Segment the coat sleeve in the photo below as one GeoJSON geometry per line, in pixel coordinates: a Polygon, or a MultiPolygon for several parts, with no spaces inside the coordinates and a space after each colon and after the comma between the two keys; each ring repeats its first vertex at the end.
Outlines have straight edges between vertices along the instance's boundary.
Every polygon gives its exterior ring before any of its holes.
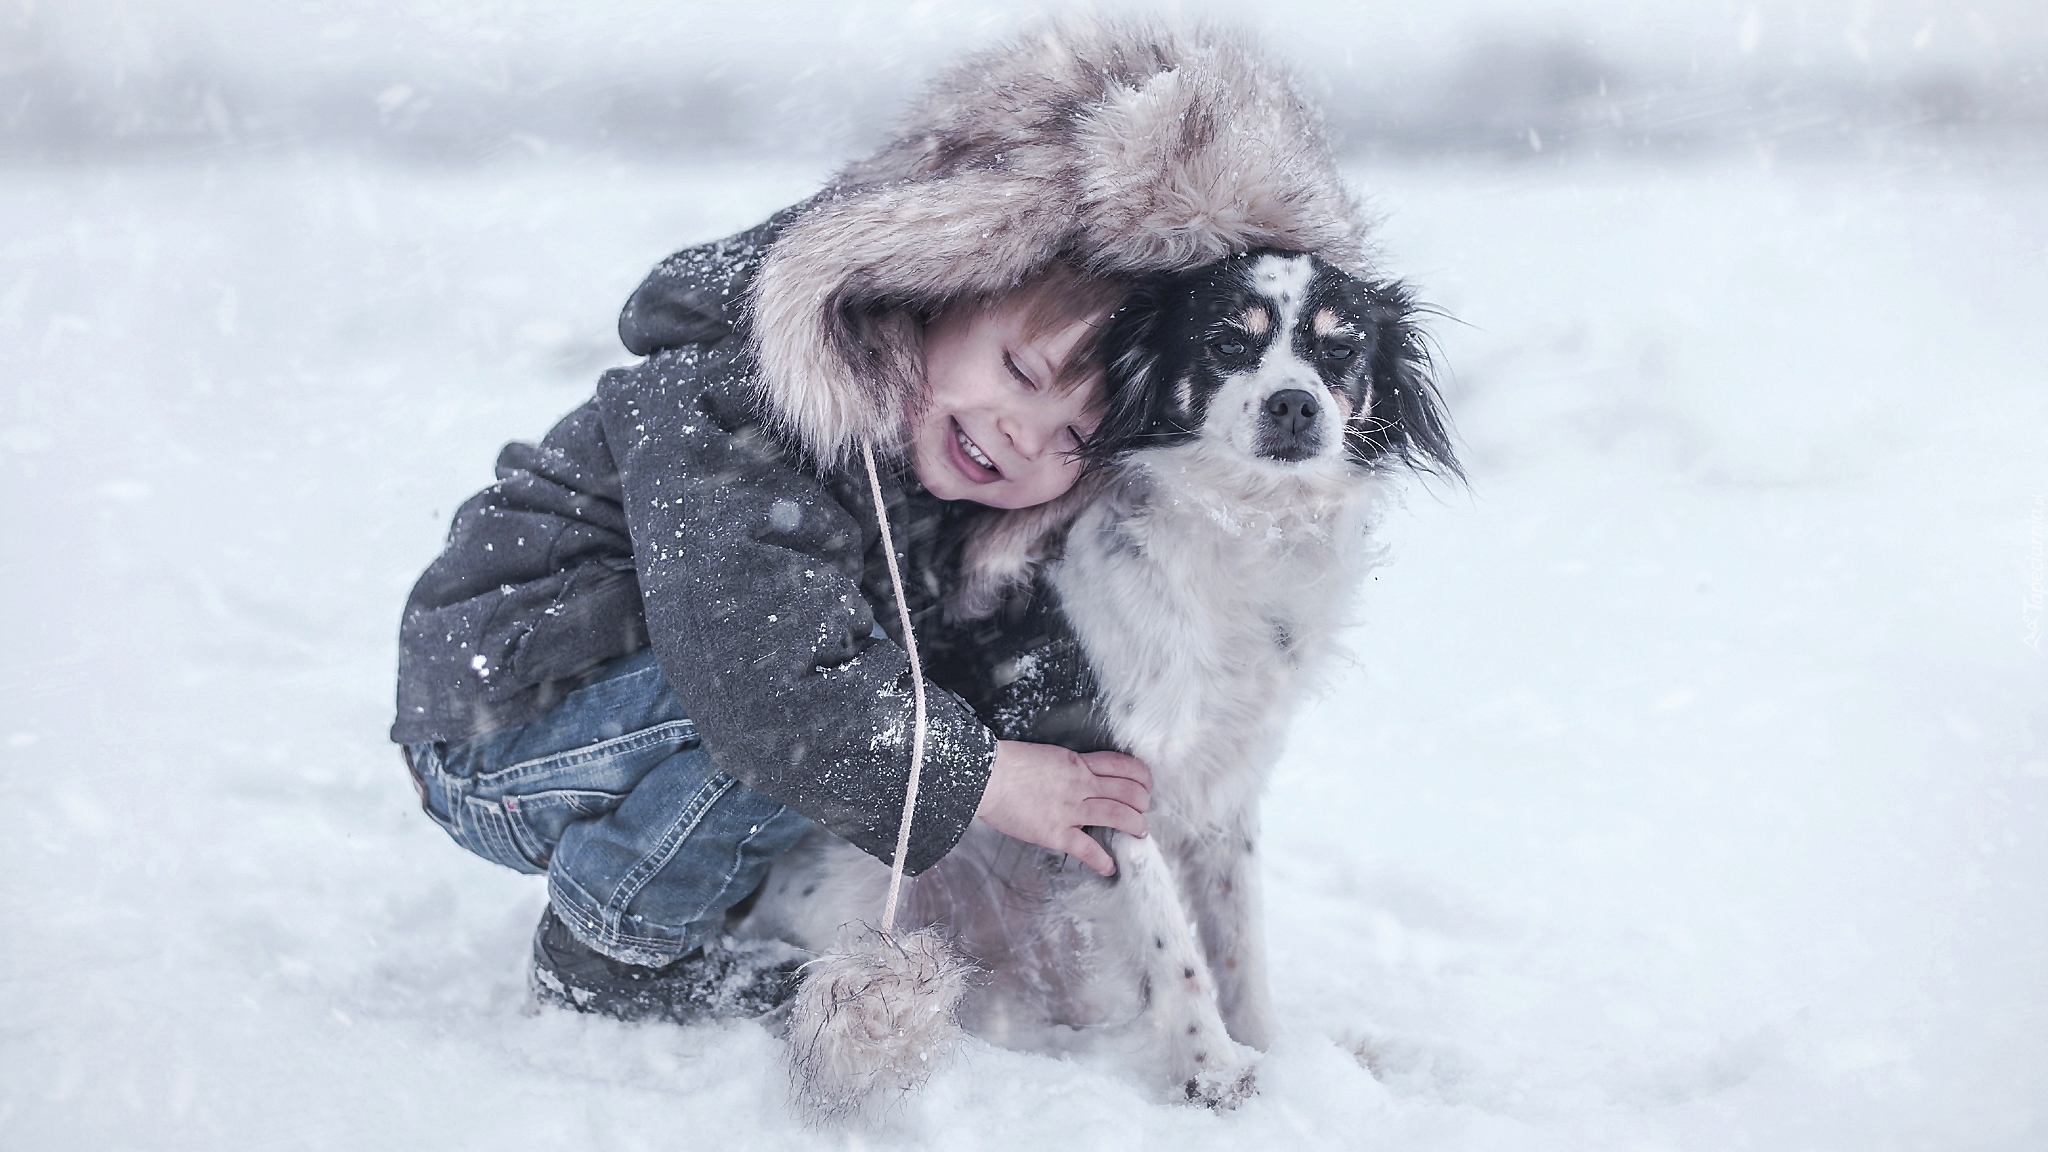
{"type": "Polygon", "coordinates": [[[618,502],[616,481],[594,403],[568,414],[540,444],[508,444],[498,459],[496,483],[465,502],[454,518],[446,548],[413,587],[401,628],[398,716],[391,736],[401,742],[452,739],[528,722],[559,700],[579,676],[612,659],[645,646],[625,518],[618,502]]]}
{"type": "MultiPolygon", "coordinates": [[[[599,385],[598,402],[617,463],[650,645],[719,769],[794,808],[884,862],[892,859],[908,774],[913,710],[908,655],[894,643],[874,636],[874,611],[859,590],[864,557],[877,530],[846,505],[757,424],[727,411],[744,372],[736,339],[663,351],[637,367],[610,372],[599,385]]],[[[996,740],[961,699],[929,683],[926,753],[906,870],[915,874],[945,856],[967,828],[989,778],[996,740]]]]}

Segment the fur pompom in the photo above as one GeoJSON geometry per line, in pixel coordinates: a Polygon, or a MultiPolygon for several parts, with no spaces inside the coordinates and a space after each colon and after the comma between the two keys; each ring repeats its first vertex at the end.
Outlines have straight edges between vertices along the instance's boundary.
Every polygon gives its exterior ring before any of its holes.
{"type": "Polygon", "coordinates": [[[877,1093],[918,1088],[961,1034],[955,1011],[977,967],[959,954],[939,928],[928,927],[891,936],[870,929],[804,967],[800,986],[790,1004],[788,1023],[790,1073],[795,1101],[814,1119],[829,1120],[856,1115],[877,1093]]]}

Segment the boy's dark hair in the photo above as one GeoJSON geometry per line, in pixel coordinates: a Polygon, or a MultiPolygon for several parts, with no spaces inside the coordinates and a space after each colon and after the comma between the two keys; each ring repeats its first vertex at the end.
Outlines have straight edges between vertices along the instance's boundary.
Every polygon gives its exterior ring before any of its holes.
{"type": "Polygon", "coordinates": [[[1077,265],[1064,261],[1056,261],[1008,291],[959,301],[954,306],[979,310],[1022,297],[1026,308],[1020,329],[1027,339],[1060,331],[1079,322],[1087,323],[1087,331],[1058,368],[1050,386],[1057,391],[1069,391],[1102,374],[1106,366],[1102,353],[1110,318],[1123,303],[1133,285],[1123,278],[1093,276],[1077,265]]]}

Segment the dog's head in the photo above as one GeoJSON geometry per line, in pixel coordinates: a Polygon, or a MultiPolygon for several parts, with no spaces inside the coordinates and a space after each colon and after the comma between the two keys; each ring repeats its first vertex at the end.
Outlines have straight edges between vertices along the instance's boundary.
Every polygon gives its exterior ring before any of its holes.
{"type": "Polygon", "coordinates": [[[1091,442],[1098,461],[1188,445],[1264,474],[1351,478],[1399,464],[1459,476],[1411,295],[1401,282],[1360,280],[1311,255],[1262,250],[1138,284],[1105,335],[1109,411],[1091,442]]]}
{"type": "MultiPolygon", "coordinates": [[[[1311,255],[1263,250],[1138,283],[1105,332],[1106,414],[1081,451],[1091,464],[1110,465],[1162,454],[1183,454],[1182,467],[1167,470],[1201,485],[1226,484],[1238,498],[1264,487],[1261,480],[1298,480],[1326,494],[1347,495],[1374,473],[1402,465],[1460,478],[1412,296],[1398,281],[1361,280],[1311,255]]],[[[1049,505],[988,515],[968,533],[959,585],[948,603],[948,618],[960,620],[989,616],[1010,587],[1027,584],[1074,519],[1111,481],[1098,472],[1049,505]]]]}

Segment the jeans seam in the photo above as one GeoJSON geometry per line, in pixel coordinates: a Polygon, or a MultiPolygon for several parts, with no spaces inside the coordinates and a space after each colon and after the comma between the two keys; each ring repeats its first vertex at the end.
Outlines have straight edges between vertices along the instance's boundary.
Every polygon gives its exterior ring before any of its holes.
{"type": "Polygon", "coordinates": [[[623,920],[625,907],[673,857],[717,801],[738,784],[735,779],[721,772],[710,777],[661,836],[655,847],[622,876],[605,905],[608,917],[623,920]]]}
{"type": "Polygon", "coordinates": [[[680,736],[674,742],[679,744],[697,740],[697,733],[693,722],[687,719],[679,719],[603,741],[524,761],[496,771],[479,774],[472,778],[480,783],[487,781],[493,786],[511,785],[525,778],[670,742],[672,736],[680,736]]]}
{"type": "Polygon", "coordinates": [[[552,852],[528,822],[525,806],[522,802],[517,808],[505,811],[501,805],[508,834],[521,858],[542,871],[546,870],[551,862],[552,852]]]}
{"type": "Polygon", "coordinates": [[[630,790],[624,792],[597,788],[551,788],[537,791],[511,794],[517,802],[518,810],[523,813],[531,807],[546,808],[551,805],[566,804],[582,815],[602,815],[601,811],[594,810],[583,802],[586,798],[599,797],[617,802],[630,794],[630,790]]]}
{"type": "Polygon", "coordinates": [[[770,816],[756,823],[750,832],[740,839],[733,852],[729,866],[724,873],[720,888],[695,909],[687,919],[692,923],[704,918],[707,913],[732,886],[732,882],[743,866],[746,847],[775,821],[781,818],[788,810],[786,806],[779,808],[770,816]]]}
{"type": "Polygon", "coordinates": [[[551,869],[549,873],[549,898],[557,913],[569,921],[579,937],[606,954],[629,963],[657,964],[688,951],[689,935],[680,932],[676,938],[629,932],[610,909],[601,907],[594,917],[589,910],[597,901],[571,878],[551,869]]]}

